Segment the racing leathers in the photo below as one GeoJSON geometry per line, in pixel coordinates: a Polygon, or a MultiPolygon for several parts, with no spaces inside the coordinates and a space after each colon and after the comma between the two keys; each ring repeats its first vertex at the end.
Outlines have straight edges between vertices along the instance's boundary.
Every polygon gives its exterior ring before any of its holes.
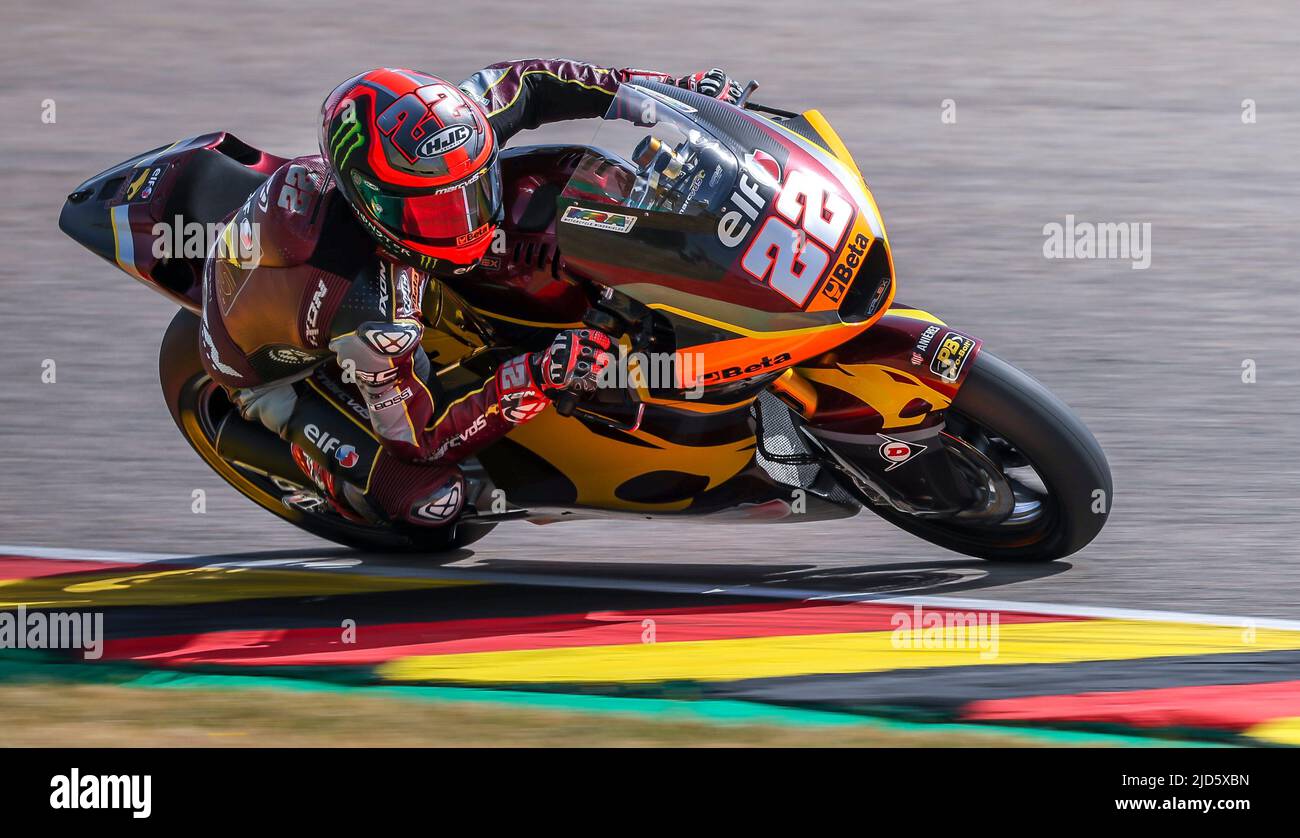
{"type": "MultiPolygon", "coordinates": [[[[466,504],[464,478],[457,464],[540,413],[559,390],[589,388],[609,346],[607,336],[585,331],[562,336],[547,353],[522,354],[505,362],[477,388],[463,394],[442,394],[421,343],[426,325],[420,310],[427,289],[451,268],[428,262],[414,268],[382,252],[348,207],[321,156],[309,155],[284,163],[232,216],[205,266],[200,351],[209,374],[229,392],[245,419],[259,422],[290,442],[295,460],[338,511],[346,517],[440,527],[456,519],[466,504]]],[[[677,79],[659,73],[606,69],[574,61],[536,59],[494,64],[459,85],[482,104],[500,144],[519,131],[562,120],[601,116],[621,82],[640,79],[680,85],[733,100],[737,89],[717,70],[677,79]]]]}

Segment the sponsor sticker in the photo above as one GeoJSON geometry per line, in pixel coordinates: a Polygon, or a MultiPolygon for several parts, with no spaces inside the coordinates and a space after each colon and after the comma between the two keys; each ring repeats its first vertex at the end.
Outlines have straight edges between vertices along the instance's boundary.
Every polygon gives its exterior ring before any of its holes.
{"type": "Polygon", "coordinates": [[[422,141],[417,148],[417,156],[424,158],[438,157],[458,148],[466,143],[474,134],[470,127],[459,124],[454,124],[438,131],[422,141]]]}
{"type": "Polygon", "coordinates": [[[370,406],[371,410],[378,411],[400,404],[413,396],[411,388],[403,388],[392,396],[376,402],[370,406]]]}
{"type": "Polygon", "coordinates": [[[374,328],[365,330],[361,336],[363,340],[378,352],[387,355],[398,355],[405,352],[418,341],[421,330],[420,326],[410,325],[395,325],[390,328],[374,328]]]}
{"type": "Polygon", "coordinates": [[[371,386],[382,386],[391,383],[397,379],[400,373],[399,368],[394,367],[373,373],[360,370],[355,370],[354,374],[357,381],[371,386]]]}
{"type": "Polygon", "coordinates": [[[911,460],[924,451],[928,447],[915,442],[911,443],[882,434],[879,435],[884,441],[878,449],[880,457],[891,464],[884,469],[887,473],[911,460]]]}
{"type": "MultiPolygon", "coordinates": [[[[367,408],[358,401],[322,367],[317,369],[312,378],[327,390],[340,402],[345,405],[356,415],[363,420],[368,422],[370,417],[367,408]]],[[[362,373],[358,370],[355,375],[360,381],[362,373]]],[[[392,372],[397,373],[395,367],[392,372]]]]}
{"type": "Polygon", "coordinates": [[[576,206],[571,206],[566,209],[561,222],[592,228],[621,233],[627,233],[632,229],[636,221],[636,216],[584,208],[576,206]]]}
{"type": "Polygon", "coordinates": [[[765,356],[760,360],[744,367],[736,366],[730,367],[720,370],[706,372],[701,375],[701,380],[707,383],[713,383],[759,372],[785,364],[792,360],[792,356],[788,353],[781,353],[774,357],[765,356]]]}
{"type": "Polygon", "coordinates": [[[314,347],[319,346],[320,331],[318,321],[322,304],[328,291],[328,287],[322,279],[318,279],[318,285],[314,292],[307,309],[303,331],[305,342],[314,347]]]}
{"type": "Polygon", "coordinates": [[[156,167],[141,169],[134,175],[127,188],[124,197],[128,202],[143,201],[147,200],[151,197],[164,168],[160,166],[156,167]]]}
{"type": "Polygon", "coordinates": [[[351,445],[343,445],[335,451],[335,458],[343,468],[350,468],[356,465],[359,460],[359,455],[355,447],[351,445]]]}
{"type": "Polygon", "coordinates": [[[465,246],[481,238],[485,235],[492,229],[490,224],[485,224],[465,234],[458,236],[456,240],[458,246],[465,246]]]}
{"type": "Polygon", "coordinates": [[[425,503],[416,505],[412,510],[414,517],[437,522],[445,521],[455,517],[461,506],[461,487],[459,481],[439,491],[435,496],[425,503]]]}
{"type": "Polygon", "coordinates": [[[274,361],[285,364],[299,364],[315,360],[316,356],[293,347],[279,347],[271,349],[269,357],[274,361]]]}
{"type": "Polygon", "coordinates": [[[975,343],[973,339],[955,332],[947,332],[940,342],[931,361],[930,368],[931,372],[948,382],[955,382],[959,376],[966,361],[975,343]]]}

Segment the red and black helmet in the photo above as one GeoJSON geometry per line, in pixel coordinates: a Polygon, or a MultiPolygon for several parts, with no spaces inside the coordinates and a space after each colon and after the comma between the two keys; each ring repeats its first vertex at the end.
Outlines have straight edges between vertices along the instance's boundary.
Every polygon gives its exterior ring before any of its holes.
{"type": "Polygon", "coordinates": [[[501,185],[495,135],[481,106],[448,80],[405,69],[375,69],[343,82],[326,99],[322,110],[321,151],[355,214],[378,242],[395,257],[417,268],[454,268],[474,265],[486,251],[501,213],[501,185]]]}

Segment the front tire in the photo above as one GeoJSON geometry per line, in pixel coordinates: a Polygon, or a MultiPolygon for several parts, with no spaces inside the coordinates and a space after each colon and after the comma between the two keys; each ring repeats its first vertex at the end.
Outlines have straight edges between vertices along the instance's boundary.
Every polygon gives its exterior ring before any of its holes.
{"type": "Polygon", "coordinates": [[[1113,483],[1106,457],[1093,435],[1071,409],[1032,377],[990,353],[981,350],[948,412],[948,432],[974,434],[994,446],[994,457],[1008,463],[1026,463],[1041,483],[1041,491],[1017,488],[1017,514],[1023,507],[1031,512],[990,526],[959,520],[917,518],[889,507],[869,506],[877,514],[901,528],[932,543],[960,553],[994,561],[1023,562],[1049,561],[1072,555],[1092,541],[1106,523],[1113,498],[1113,483]],[[1000,445],[1007,458],[997,456],[1000,445]]]}

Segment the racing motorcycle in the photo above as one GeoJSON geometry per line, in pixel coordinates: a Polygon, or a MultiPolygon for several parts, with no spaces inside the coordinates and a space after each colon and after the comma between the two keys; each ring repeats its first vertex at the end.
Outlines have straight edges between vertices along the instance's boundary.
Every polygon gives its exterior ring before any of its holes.
{"type": "MultiPolygon", "coordinates": [[[[502,152],[506,214],[481,265],[469,274],[430,284],[421,305],[428,327],[423,345],[446,392],[489,373],[518,350],[544,346],[555,331],[583,323],[620,337],[620,381],[579,403],[565,400],[464,463],[469,503],[456,525],[421,534],[347,520],[328,507],[285,502],[308,485],[282,439],[242,419],[200,363],[199,317],[205,248],[177,239],[160,247],[158,230],[217,229],[286,161],[222,132],[189,138],[132,158],[83,183],[67,197],[59,225],[73,239],[181,306],[162,340],[159,368],[165,400],[180,431],[206,463],[238,491],[281,518],[327,539],[365,549],[434,551],[472,543],[503,521],[684,518],[723,523],[809,523],[852,516],[864,509],[935,545],[989,560],[1038,561],[1070,556],[1096,537],[1108,517],[1113,485],[1104,453],[1084,424],[1040,383],[983,348],[981,340],[927,312],[898,302],[890,242],[872,194],[847,148],[819,111],[796,113],[752,103],[753,81],[737,106],[655,83],[623,84],[589,145],[534,145],[502,152]]],[[[361,395],[347,387],[347,403],[364,418],[361,395]]]]}

